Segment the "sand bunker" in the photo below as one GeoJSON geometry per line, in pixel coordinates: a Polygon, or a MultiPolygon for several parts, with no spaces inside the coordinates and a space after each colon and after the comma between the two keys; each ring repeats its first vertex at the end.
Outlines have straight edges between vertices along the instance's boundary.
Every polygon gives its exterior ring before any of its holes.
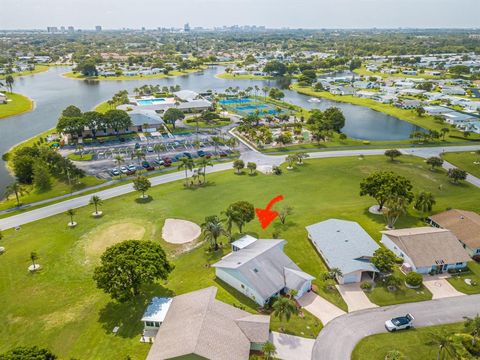
{"type": "Polygon", "coordinates": [[[166,219],[162,231],[162,236],[165,241],[169,243],[176,244],[182,244],[187,243],[193,241],[199,237],[201,233],[200,227],[196,224],[192,222],[184,220],[174,219],[166,219]]]}
{"type": "Polygon", "coordinates": [[[88,239],[85,245],[85,252],[88,257],[99,257],[108,247],[126,240],[141,240],[144,236],[146,230],[143,226],[133,223],[119,223],[92,232],[88,235],[88,239]]]}

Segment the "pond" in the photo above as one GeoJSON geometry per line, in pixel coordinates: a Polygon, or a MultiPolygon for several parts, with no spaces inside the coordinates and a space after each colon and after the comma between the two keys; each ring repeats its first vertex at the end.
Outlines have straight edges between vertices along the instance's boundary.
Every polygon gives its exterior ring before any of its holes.
{"type": "MultiPolygon", "coordinates": [[[[289,84],[276,80],[259,81],[255,80],[228,80],[220,79],[215,76],[223,71],[223,67],[211,67],[201,72],[173,78],[159,79],[150,79],[134,81],[84,81],[65,78],[60,75],[71,70],[67,67],[53,67],[47,72],[15,79],[14,91],[30,97],[35,101],[35,111],[18,116],[0,120],[0,153],[5,153],[14,145],[38,134],[55,126],[60,113],[65,107],[72,104],[77,106],[84,111],[90,110],[98,104],[109,99],[116,92],[125,89],[132,93],[134,88],[147,84],[156,84],[169,86],[178,84],[182,88],[201,92],[209,90],[222,91],[229,87],[239,87],[243,89],[250,86],[276,86],[284,88],[289,84]]],[[[336,106],[342,110],[346,118],[346,124],[342,131],[352,138],[371,140],[397,140],[408,139],[410,133],[418,128],[401,120],[364,107],[326,100],[322,100],[318,103],[308,102],[310,97],[285,89],[285,101],[309,109],[314,108],[325,109],[332,106],[336,106]]],[[[0,192],[12,180],[2,163],[0,169],[0,192]]]]}

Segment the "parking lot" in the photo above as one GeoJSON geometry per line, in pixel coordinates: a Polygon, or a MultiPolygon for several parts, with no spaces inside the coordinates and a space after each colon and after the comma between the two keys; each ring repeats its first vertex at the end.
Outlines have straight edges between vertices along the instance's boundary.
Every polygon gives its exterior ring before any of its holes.
{"type": "Polygon", "coordinates": [[[138,170],[156,170],[170,166],[184,157],[194,158],[205,157],[227,157],[233,152],[231,148],[222,144],[216,144],[212,139],[211,134],[190,134],[165,137],[148,137],[140,135],[138,138],[110,141],[102,144],[98,143],[90,145],[86,144],[79,148],[68,147],[61,150],[63,157],[73,154],[86,160],[80,161],[75,161],[76,165],[88,174],[107,179],[120,175],[132,175],[138,170]],[[118,163],[119,156],[124,160],[118,163]]]}

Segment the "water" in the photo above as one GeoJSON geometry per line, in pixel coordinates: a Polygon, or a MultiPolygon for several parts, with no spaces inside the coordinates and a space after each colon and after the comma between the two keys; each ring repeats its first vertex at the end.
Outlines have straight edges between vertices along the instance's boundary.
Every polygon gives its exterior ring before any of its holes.
{"type": "MultiPolygon", "coordinates": [[[[132,93],[134,88],[147,84],[153,85],[169,86],[179,84],[181,88],[202,92],[209,90],[222,91],[229,87],[239,87],[243,89],[257,85],[260,89],[264,86],[276,86],[284,88],[288,85],[288,80],[267,80],[263,81],[247,80],[227,80],[215,78],[215,74],[223,72],[223,67],[213,67],[201,72],[173,78],[130,81],[81,81],[61,77],[62,73],[70,71],[69,67],[53,67],[48,72],[15,79],[14,91],[30,97],[35,101],[36,107],[34,111],[18,116],[0,120],[0,153],[5,153],[16,144],[51,128],[55,127],[60,113],[67,106],[72,104],[77,106],[84,111],[88,111],[100,103],[109,99],[115,93],[124,89],[132,93]]],[[[285,101],[310,109],[315,108],[325,109],[332,106],[338,106],[346,116],[346,125],[343,131],[349,136],[354,138],[372,140],[396,140],[407,139],[410,133],[415,130],[415,126],[379,112],[359,106],[323,100],[319,103],[311,103],[307,101],[310,97],[285,89],[285,101]]],[[[12,179],[3,165],[0,163],[0,192],[12,179]]]]}

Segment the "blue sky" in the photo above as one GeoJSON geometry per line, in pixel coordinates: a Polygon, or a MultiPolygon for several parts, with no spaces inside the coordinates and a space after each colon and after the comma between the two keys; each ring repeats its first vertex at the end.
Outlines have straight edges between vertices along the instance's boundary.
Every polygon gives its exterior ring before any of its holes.
{"type": "Polygon", "coordinates": [[[194,26],[208,27],[237,24],[243,25],[254,24],[277,28],[284,27],[299,28],[373,28],[420,27],[424,28],[443,27],[480,28],[480,0],[167,0],[0,0],[0,29],[31,28],[44,28],[48,26],[72,25],[78,28],[91,28],[98,24],[106,28],[139,28],[143,26],[150,28],[180,26],[187,22],[194,26]]]}

